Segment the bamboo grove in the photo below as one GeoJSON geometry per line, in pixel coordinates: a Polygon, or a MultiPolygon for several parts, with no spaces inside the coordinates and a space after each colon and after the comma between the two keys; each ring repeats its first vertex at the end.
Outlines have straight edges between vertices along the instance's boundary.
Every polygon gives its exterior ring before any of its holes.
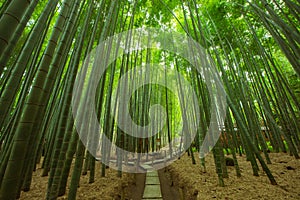
{"type": "MultiPolygon", "coordinates": [[[[215,75],[221,80],[226,92],[226,115],[224,126],[220,128],[221,137],[212,150],[215,162],[219,185],[224,186],[224,178],[228,177],[224,153],[230,153],[234,161],[237,176],[242,176],[236,157],[245,154],[253,170],[253,175],[258,176],[259,169],[265,171],[272,185],[277,183],[268,167],[271,162],[268,154],[270,150],[274,152],[286,152],[298,159],[300,148],[300,104],[299,87],[300,65],[300,3],[295,0],[275,0],[251,1],[237,0],[233,1],[199,0],[176,1],[168,0],[53,0],[49,1],[27,0],[8,0],[0,2],[0,174],[0,199],[12,199],[19,198],[22,191],[29,191],[33,175],[38,163],[42,164],[43,176],[48,176],[47,199],[54,199],[65,194],[68,180],[71,184],[67,199],[75,199],[80,177],[89,171],[89,184],[95,181],[95,163],[100,161],[88,151],[77,133],[71,107],[76,75],[81,69],[85,59],[96,46],[110,36],[139,27],[154,27],[166,32],[173,30],[191,37],[203,47],[217,70],[215,75]]],[[[78,106],[85,107],[94,98],[97,118],[102,127],[100,131],[118,146],[131,152],[157,152],[160,146],[155,142],[160,139],[162,147],[176,137],[189,137],[189,126],[184,134],[179,134],[182,127],[181,121],[188,121],[199,126],[191,146],[186,148],[193,159],[195,150],[198,151],[207,133],[211,115],[211,99],[207,88],[208,84],[189,62],[173,53],[156,48],[149,48],[122,55],[110,64],[98,83],[95,97],[88,96],[89,91],[84,89],[75,92],[80,96],[86,96],[84,103],[78,106]],[[200,121],[195,121],[194,113],[185,113],[185,106],[195,103],[183,95],[184,88],[179,78],[175,76],[166,83],[175,87],[173,92],[164,87],[150,84],[139,87],[130,98],[130,114],[136,124],[146,126],[149,122],[149,108],[156,104],[160,104],[164,110],[166,121],[159,133],[148,138],[139,138],[129,135],[117,127],[121,120],[115,114],[123,112],[117,99],[123,92],[116,89],[123,75],[128,73],[126,85],[131,89],[148,79],[158,79],[171,73],[176,70],[188,81],[197,97],[200,121]],[[163,63],[153,71],[140,71],[134,69],[147,63],[163,63]]],[[[102,166],[101,175],[106,176],[105,160],[114,152],[109,146],[103,147],[101,154],[102,166]]],[[[118,172],[116,176],[122,176],[122,161],[125,154],[117,157],[118,172]]],[[[190,162],[205,170],[205,157],[201,157],[201,163],[190,162]]],[[[150,115],[158,121],[162,111],[158,109],[150,115]]],[[[82,124],[79,130],[90,130],[89,124],[82,124]]],[[[170,145],[168,151],[175,151],[178,147],[170,145]]],[[[118,50],[111,48],[110,53],[118,50]]]]}

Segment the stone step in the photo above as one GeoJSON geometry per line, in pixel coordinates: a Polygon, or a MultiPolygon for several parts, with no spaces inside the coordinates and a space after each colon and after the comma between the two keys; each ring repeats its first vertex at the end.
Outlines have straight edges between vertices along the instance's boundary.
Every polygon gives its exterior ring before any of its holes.
{"type": "Polygon", "coordinates": [[[155,176],[148,176],[146,179],[146,183],[144,184],[149,185],[159,185],[160,183],[159,177],[155,176]]]}
{"type": "Polygon", "coordinates": [[[144,189],[143,199],[157,199],[162,198],[161,190],[160,185],[145,185],[145,191],[144,189]]]}
{"type": "Polygon", "coordinates": [[[154,168],[151,166],[146,164],[142,164],[141,167],[149,172],[150,171],[154,171],[154,168]]]}
{"type": "Polygon", "coordinates": [[[147,172],[146,177],[158,177],[158,175],[157,171],[150,171],[152,172],[147,172]]]}

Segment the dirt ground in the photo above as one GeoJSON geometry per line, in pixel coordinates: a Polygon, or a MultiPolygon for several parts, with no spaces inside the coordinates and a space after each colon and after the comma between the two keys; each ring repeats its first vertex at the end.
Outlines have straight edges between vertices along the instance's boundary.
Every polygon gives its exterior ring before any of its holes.
{"type": "Polygon", "coordinates": [[[229,178],[224,179],[225,187],[219,187],[217,184],[217,175],[216,173],[212,153],[206,157],[206,174],[200,166],[200,161],[197,154],[197,161],[196,166],[192,164],[191,158],[185,155],[180,159],[176,161],[166,169],[172,174],[173,183],[178,187],[181,198],[191,200],[195,199],[199,200],[214,199],[258,199],[267,200],[274,199],[278,200],[285,199],[291,200],[296,199],[300,199],[300,160],[296,160],[295,158],[283,153],[270,153],[272,164],[268,165],[274,176],[278,184],[279,185],[271,185],[265,173],[264,173],[260,167],[259,177],[253,176],[252,170],[250,162],[246,161],[245,157],[238,157],[238,162],[241,169],[242,177],[238,178],[234,166],[229,166],[228,168],[229,178]]]}
{"type": "MultiPolygon", "coordinates": [[[[235,167],[229,166],[228,168],[229,178],[224,179],[226,187],[219,187],[217,184],[217,176],[212,155],[210,153],[206,158],[206,172],[204,172],[200,165],[200,161],[197,154],[195,154],[197,165],[192,164],[191,158],[185,155],[166,168],[159,170],[159,175],[163,197],[167,200],[181,200],[232,199],[286,199],[291,200],[296,199],[300,199],[300,160],[297,160],[287,154],[281,153],[271,153],[270,155],[272,162],[269,166],[278,184],[279,185],[271,185],[265,173],[260,169],[260,176],[256,177],[252,175],[252,170],[250,162],[246,161],[245,157],[238,157],[238,161],[241,169],[242,177],[236,177],[235,167]]],[[[77,199],[90,200],[104,200],[119,199],[130,200],[128,199],[138,200],[142,199],[145,180],[145,174],[131,174],[123,173],[122,179],[117,177],[117,171],[111,169],[107,169],[107,177],[100,177],[101,166],[99,162],[96,165],[96,173],[95,182],[91,184],[88,183],[88,175],[81,177],[80,186],[77,193],[77,199]]],[[[40,177],[42,170],[38,168],[33,177],[32,186],[30,192],[22,192],[20,200],[38,200],[45,199],[48,177],[40,177]]],[[[58,198],[60,200],[67,199],[67,194],[58,198]]]]}
{"type": "MultiPolygon", "coordinates": [[[[143,186],[144,174],[139,174],[135,175],[133,174],[123,173],[122,178],[117,177],[117,171],[109,168],[106,171],[106,177],[101,177],[101,164],[97,161],[96,166],[95,182],[91,184],[88,183],[89,175],[81,176],[80,185],[77,192],[77,199],[82,200],[100,200],[125,199],[139,199],[143,192],[132,192],[138,188],[139,188],[139,191],[143,191],[143,186]]],[[[41,177],[42,169],[38,168],[36,172],[34,172],[33,177],[31,190],[28,192],[22,192],[20,200],[41,200],[46,198],[47,185],[48,181],[48,177],[41,177]]],[[[63,196],[59,197],[58,200],[63,200],[67,199],[68,191],[67,187],[67,193],[63,196]]]]}

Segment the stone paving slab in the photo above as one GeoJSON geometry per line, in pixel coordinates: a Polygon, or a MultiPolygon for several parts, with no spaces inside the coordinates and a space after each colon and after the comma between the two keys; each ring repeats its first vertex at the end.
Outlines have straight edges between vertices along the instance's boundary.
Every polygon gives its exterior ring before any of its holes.
{"type": "Polygon", "coordinates": [[[141,167],[148,171],[154,171],[154,168],[151,166],[144,164],[142,165],[141,166],[141,167]]]}
{"type": "Polygon", "coordinates": [[[162,163],[166,161],[165,159],[158,159],[154,161],[153,160],[153,164],[155,164],[162,163]]]}
{"type": "Polygon", "coordinates": [[[158,175],[157,171],[150,171],[152,172],[147,172],[146,177],[158,177],[158,175]]]}
{"type": "Polygon", "coordinates": [[[160,190],[160,185],[146,185],[145,188],[143,196],[143,199],[153,199],[162,198],[161,189],[160,190]]]}
{"type": "Polygon", "coordinates": [[[155,176],[150,176],[146,178],[146,183],[144,184],[149,185],[159,185],[160,183],[159,177],[155,176]]]}

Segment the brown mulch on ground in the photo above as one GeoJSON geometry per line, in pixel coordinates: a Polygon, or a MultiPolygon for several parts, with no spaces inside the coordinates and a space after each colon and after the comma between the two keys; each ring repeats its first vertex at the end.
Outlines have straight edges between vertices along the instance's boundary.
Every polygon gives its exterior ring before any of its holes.
{"type": "MultiPolygon", "coordinates": [[[[122,178],[117,177],[117,171],[110,168],[106,169],[106,177],[101,177],[101,163],[96,162],[96,167],[95,182],[90,184],[88,182],[89,178],[89,174],[81,176],[80,185],[77,192],[77,199],[90,200],[100,200],[125,199],[141,199],[142,194],[144,189],[145,174],[135,174],[123,173],[122,178]]],[[[36,172],[34,172],[33,177],[31,189],[29,192],[22,192],[20,200],[41,200],[46,198],[46,194],[48,181],[48,177],[41,177],[42,171],[44,169],[38,168],[36,172]]],[[[63,196],[59,197],[58,200],[63,200],[67,199],[68,191],[67,187],[67,193],[63,196]]]]}
{"type": "Polygon", "coordinates": [[[180,200],[179,189],[176,185],[173,184],[171,173],[166,169],[168,168],[165,168],[158,170],[158,173],[160,181],[161,191],[163,198],[169,200],[167,199],[174,200],[180,200]]]}
{"type": "Polygon", "coordinates": [[[300,199],[300,161],[284,153],[270,153],[270,156],[272,163],[268,165],[278,184],[279,185],[271,185],[267,176],[260,167],[259,177],[253,176],[252,170],[250,162],[246,160],[245,156],[241,157],[238,156],[238,161],[242,175],[239,179],[236,175],[235,167],[229,165],[228,170],[229,178],[224,178],[225,187],[219,187],[212,154],[210,153],[206,158],[206,174],[200,166],[200,160],[197,153],[195,155],[197,164],[193,165],[190,157],[186,154],[167,168],[167,170],[171,173],[174,184],[179,188],[181,199],[189,199],[187,200],[199,199],[203,200],[210,199],[263,199],[267,200],[274,199],[278,200],[285,199],[291,200],[296,199],[300,199]]]}
{"type": "MultiPolygon", "coordinates": [[[[296,160],[295,158],[283,153],[270,153],[272,164],[268,165],[279,185],[271,185],[265,173],[260,168],[259,177],[253,176],[250,162],[246,160],[245,156],[241,157],[237,156],[242,175],[240,178],[236,177],[235,167],[231,166],[228,167],[229,178],[224,179],[226,187],[219,187],[212,154],[209,154],[206,158],[206,171],[205,173],[200,165],[200,161],[196,152],[195,156],[197,165],[193,165],[190,157],[186,154],[166,168],[158,171],[160,179],[162,192],[164,199],[169,200],[185,200],[228,199],[286,199],[291,200],[296,199],[300,199],[300,160],[296,160]]],[[[101,165],[98,161],[96,164],[96,171],[95,182],[91,184],[88,183],[88,175],[81,177],[80,186],[77,193],[77,199],[92,200],[96,200],[127,199],[140,200],[143,194],[145,179],[145,174],[133,174],[123,173],[122,179],[117,177],[117,171],[109,168],[106,172],[106,177],[100,177],[101,165]]],[[[45,199],[48,177],[41,177],[42,169],[38,168],[33,176],[32,187],[29,192],[22,192],[20,200],[38,200],[45,199]]],[[[60,200],[67,199],[67,194],[58,198],[60,200]]]]}

